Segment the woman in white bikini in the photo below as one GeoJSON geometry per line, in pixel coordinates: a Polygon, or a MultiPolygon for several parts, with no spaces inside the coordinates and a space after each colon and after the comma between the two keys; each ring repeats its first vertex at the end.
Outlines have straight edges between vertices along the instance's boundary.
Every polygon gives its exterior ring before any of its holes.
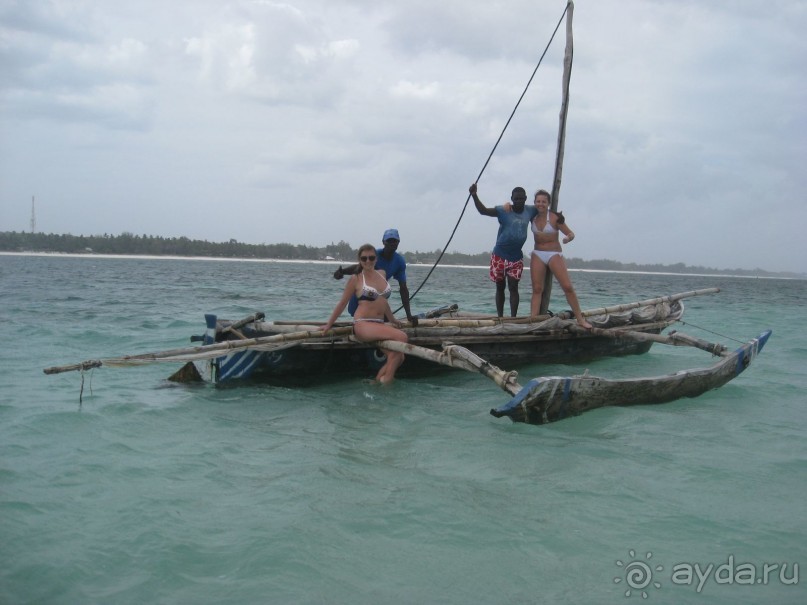
{"type": "MultiPolygon", "coordinates": [[[[362,341],[394,340],[407,343],[408,337],[404,332],[396,328],[400,323],[394,316],[388,303],[391,290],[384,272],[375,270],[377,252],[374,245],[365,244],[360,247],[358,255],[360,270],[348,280],[341,298],[326,324],[320,328],[324,331],[330,330],[338,317],[342,314],[353,294],[357,296],[359,303],[354,315],[354,336],[362,341]],[[390,323],[385,323],[385,317],[390,323]]],[[[376,376],[376,380],[383,384],[387,384],[393,380],[396,372],[405,359],[403,353],[383,349],[388,359],[376,376]]]]}
{"type": "Polygon", "coordinates": [[[530,269],[532,289],[531,316],[538,316],[541,303],[547,267],[560,285],[579,325],[586,328],[592,327],[582,314],[578,300],[570,279],[559,240],[559,231],[564,234],[563,244],[571,242],[575,236],[573,232],[566,224],[562,214],[549,211],[550,194],[544,190],[540,190],[535,193],[534,203],[537,213],[531,224],[531,229],[534,235],[534,247],[530,260],[530,269]]]}

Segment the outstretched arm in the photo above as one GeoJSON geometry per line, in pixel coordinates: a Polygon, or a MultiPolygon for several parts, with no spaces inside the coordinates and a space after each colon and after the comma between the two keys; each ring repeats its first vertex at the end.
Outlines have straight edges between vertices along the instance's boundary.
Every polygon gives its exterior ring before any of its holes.
{"type": "Polygon", "coordinates": [[[384,313],[385,317],[392,325],[396,327],[400,327],[401,323],[395,317],[388,302],[385,298],[385,306],[384,313]]]}
{"type": "Polygon", "coordinates": [[[410,308],[410,296],[406,281],[399,281],[399,288],[401,299],[402,305],[406,314],[407,320],[411,323],[413,327],[417,326],[418,322],[418,318],[412,316],[410,308]]]}
{"type": "Polygon", "coordinates": [[[476,182],[469,187],[469,191],[474,201],[475,206],[478,212],[482,215],[487,216],[496,217],[497,215],[495,208],[487,208],[482,202],[479,198],[477,194],[477,187],[476,182]]]}
{"type": "Polygon", "coordinates": [[[333,277],[336,279],[341,279],[346,275],[354,275],[358,273],[360,266],[357,264],[353,264],[345,267],[339,266],[339,268],[334,272],[333,277]]]}
{"type": "Polygon", "coordinates": [[[340,299],[333,311],[326,324],[319,328],[323,331],[327,331],[331,329],[339,316],[343,313],[351,297],[355,291],[357,278],[353,275],[347,283],[340,299]]]}

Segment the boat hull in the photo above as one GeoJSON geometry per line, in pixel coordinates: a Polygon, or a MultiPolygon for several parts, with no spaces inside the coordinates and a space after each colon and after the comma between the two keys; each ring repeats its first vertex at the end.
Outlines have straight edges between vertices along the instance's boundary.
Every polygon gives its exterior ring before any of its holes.
{"type": "MultiPolygon", "coordinates": [[[[576,363],[604,357],[643,354],[651,348],[652,342],[577,333],[569,330],[558,320],[547,327],[504,323],[477,329],[447,326],[406,328],[410,343],[438,351],[447,343],[459,345],[498,366],[513,369],[534,363],[576,363]]],[[[197,364],[202,375],[216,384],[245,379],[286,384],[305,384],[315,380],[346,376],[373,376],[386,361],[385,353],[372,343],[363,343],[350,336],[329,338],[314,338],[267,347],[240,350],[197,364]]],[[[286,323],[256,322],[239,326],[237,335],[227,331],[230,322],[208,316],[208,332],[203,339],[207,345],[242,338],[261,338],[281,334],[285,330],[316,330],[316,326],[291,322],[291,328],[286,323]]],[[[657,334],[681,317],[684,307],[680,302],[640,321],[636,319],[636,311],[619,319],[610,318],[628,331],[657,334]]],[[[441,366],[408,355],[398,374],[403,377],[420,375],[444,370],[441,366]]],[[[488,318],[480,322],[497,323],[488,318]]],[[[463,319],[453,319],[461,324],[463,319]]]]}
{"type": "MultiPolygon", "coordinates": [[[[271,352],[243,351],[214,360],[214,383],[246,378],[256,380],[297,383],[304,383],[317,377],[370,375],[376,372],[386,363],[386,356],[380,348],[368,346],[360,347],[335,345],[301,345],[284,350],[271,352]]],[[[575,363],[608,356],[626,356],[646,353],[653,344],[649,342],[615,341],[611,338],[596,338],[571,340],[561,339],[503,342],[479,342],[473,343],[451,340],[500,367],[515,368],[534,363],[575,363]]],[[[445,371],[444,367],[416,357],[407,357],[397,374],[402,377],[445,371]]],[[[441,346],[412,339],[411,343],[438,351],[441,346]]]]}

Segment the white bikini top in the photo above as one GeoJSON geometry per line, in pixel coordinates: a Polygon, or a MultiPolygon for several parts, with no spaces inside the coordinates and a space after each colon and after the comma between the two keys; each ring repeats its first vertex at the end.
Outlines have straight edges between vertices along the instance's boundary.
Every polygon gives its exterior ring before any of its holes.
{"type": "Polygon", "coordinates": [[[536,225],[535,220],[531,221],[531,228],[532,232],[536,234],[541,233],[553,234],[558,230],[552,227],[549,219],[549,215],[547,212],[547,219],[544,228],[539,230],[536,225]]]}
{"type": "Polygon", "coordinates": [[[385,280],[386,287],[381,293],[375,288],[366,284],[364,273],[362,271],[362,290],[361,295],[357,300],[368,300],[372,301],[377,299],[380,297],[389,298],[391,294],[391,288],[388,282],[385,280]]]}

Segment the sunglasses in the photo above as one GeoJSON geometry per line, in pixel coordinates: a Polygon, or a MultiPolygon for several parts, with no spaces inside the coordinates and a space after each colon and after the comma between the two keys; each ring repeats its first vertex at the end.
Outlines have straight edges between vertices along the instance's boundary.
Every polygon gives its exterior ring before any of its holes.
{"type": "Polygon", "coordinates": [[[361,262],[374,261],[376,260],[376,256],[374,255],[372,256],[360,256],[360,258],[361,262]]]}

